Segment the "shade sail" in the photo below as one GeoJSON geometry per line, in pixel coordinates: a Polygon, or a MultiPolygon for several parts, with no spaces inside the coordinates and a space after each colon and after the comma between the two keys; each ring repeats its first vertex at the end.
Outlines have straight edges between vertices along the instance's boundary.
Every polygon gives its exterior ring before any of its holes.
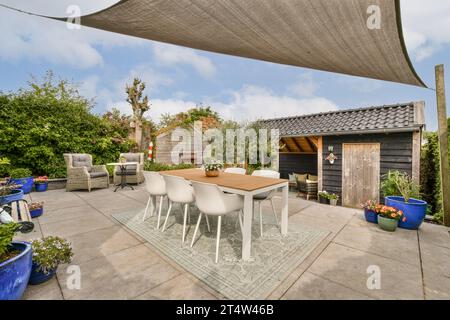
{"type": "Polygon", "coordinates": [[[414,70],[405,48],[401,25],[399,0],[122,0],[108,8],[81,18],[82,25],[124,34],[198,49],[296,66],[421,86],[426,87],[414,70]],[[379,5],[381,22],[380,29],[371,29],[367,27],[368,9],[372,5],[379,5]]]}

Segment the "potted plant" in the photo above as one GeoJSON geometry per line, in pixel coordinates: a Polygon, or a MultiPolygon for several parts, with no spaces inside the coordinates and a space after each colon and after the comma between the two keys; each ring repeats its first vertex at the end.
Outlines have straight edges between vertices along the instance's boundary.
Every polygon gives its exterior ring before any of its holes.
{"type": "Polygon", "coordinates": [[[378,215],[378,224],[381,229],[386,231],[393,232],[395,231],[398,225],[399,221],[407,221],[402,211],[390,206],[382,205],[378,205],[375,209],[378,215]]]}
{"type": "Polygon", "coordinates": [[[21,190],[26,194],[30,193],[32,189],[33,185],[33,179],[32,174],[30,170],[25,168],[15,168],[17,169],[12,169],[10,172],[10,183],[18,184],[22,185],[21,190]]]}
{"type": "Polygon", "coordinates": [[[418,229],[426,216],[427,202],[418,199],[420,196],[420,186],[416,183],[405,173],[398,171],[389,171],[384,177],[381,188],[385,197],[385,204],[396,208],[402,211],[407,221],[399,221],[399,227],[414,230],[418,229]]]}
{"type": "Polygon", "coordinates": [[[216,160],[212,159],[214,160],[209,160],[208,162],[204,164],[205,175],[208,177],[215,177],[219,176],[220,169],[224,168],[223,167],[223,165],[220,161],[216,160]]]}
{"type": "Polygon", "coordinates": [[[335,194],[336,193],[332,193],[328,195],[328,198],[330,202],[330,205],[335,206],[337,206],[337,202],[339,198],[339,195],[335,194]]]}
{"type": "Polygon", "coordinates": [[[372,200],[368,200],[367,202],[361,205],[364,210],[365,220],[371,223],[378,223],[378,215],[376,211],[376,208],[378,204],[376,201],[372,200]]]}
{"type": "Polygon", "coordinates": [[[29,283],[35,285],[45,282],[51,279],[55,274],[59,265],[65,263],[71,263],[73,255],[71,245],[67,240],[57,237],[49,236],[42,239],[33,240],[31,244],[33,252],[32,267],[29,283]]]}
{"type": "Polygon", "coordinates": [[[30,244],[25,242],[12,242],[15,233],[18,229],[19,225],[15,223],[8,223],[6,224],[0,224],[0,300],[17,300],[21,298],[26,288],[30,276],[32,264],[32,249],[30,244]]]}
{"type": "Polygon", "coordinates": [[[48,186],[48,177],[46,176],[40,176],[36,178],[34,178],[35,191],[38,192],[44,192],[47,190],[48,186]]]}
{"type": "Polygon", "coordinates": [[[42,215],[43,213],[44,207],[43,209],[44,203],[45,202],[34,202],[30,204],[29,203],[28,207],[30,214],[32,218],[36,218],[42,215]]]}
{"type": "Polygon", "coordinates": [[[326,190],[318,192],[318,197],[319,203],[328,204],[329,202],[329,194],[326,190]]]}
{"type": "Polygon", "coordinates": [[[11,202],[14,201],[22,199],[24,194],[22,190],[20,189],[22,185],[10,184],[11,183],[4,185],[0,185],[0,205],[6,204],[11,202]]]}

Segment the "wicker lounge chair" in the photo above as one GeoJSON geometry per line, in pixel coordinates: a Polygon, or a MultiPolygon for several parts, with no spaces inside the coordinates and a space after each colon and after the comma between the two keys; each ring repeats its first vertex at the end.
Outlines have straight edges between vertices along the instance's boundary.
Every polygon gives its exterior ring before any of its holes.
{"type": "Polygon", "coordinates": [[[109,175],[105,165],[92,165],[92,156],[88,154],[64,154],[64,158],[67,166],[67,178],[66,191],[77,190],[82,189],[90,191],[95,188],[109,188],[109,175]]]}
{"type": "Polygon", "coordinates": [[[317,197],[318,189],[318,185],[317,176],[309,174],[296,174],[297,187],[299,194],[303,194],[305,195],[307,200],[311,197],[317,197]]]}
{"type": "MultiPolygon", "coordinates": [[[[119,156],[125,158],[127,162],[136,162],[140,164],[136,165],[128,165],[125,171],[126,179],[127,183],[135,184],[139,184],[144,181],[144,177],[143,173],[144,169],[144,153],[121,153],[119,156]]],[[[120,168],[116,167],[114,171],[114,184],[117,185],[121,183],[122,175],[120,168]]]]}

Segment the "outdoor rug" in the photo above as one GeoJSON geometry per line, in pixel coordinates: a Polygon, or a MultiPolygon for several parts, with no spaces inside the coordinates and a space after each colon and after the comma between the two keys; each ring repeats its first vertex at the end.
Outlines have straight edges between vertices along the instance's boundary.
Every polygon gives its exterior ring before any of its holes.
{"type": "MultiPolygon", "coordinates": [[[[328,234],[328,232],[297,224],[290,223],[288,236],[282,237],[279,230],[275,224],[273,215],[268,213],[264,215],[264,235],[262,239],[259,234],[259,222],[256,218],[253,223],[252,238],[252,261],[241,261],[241,235],[239,226],[236,227],[236,214],[228,215],[222,219],[222,233],[220,242],[219,263],[215,264],[216,217],[210,217],[211,232],[207,231],[206,222],[203,218],[196,241],[191,249],[190,245],[198,215],[198,211],[191,212],[191,222],[184,246],[181,246],[182,222],[181,210],[174,210],[171,215],[164,233],[155,229],[156,223],[156,215],[142,222],[143,211],[137,212],[125,212],[113,215],[115,219],[147,241],[163,254],[180,265],[199,279],[224,296],[230,299],[264,299],[301,263],[328,234]]],[[[165,221],[163,216],[161,224],[165,221]]]]}

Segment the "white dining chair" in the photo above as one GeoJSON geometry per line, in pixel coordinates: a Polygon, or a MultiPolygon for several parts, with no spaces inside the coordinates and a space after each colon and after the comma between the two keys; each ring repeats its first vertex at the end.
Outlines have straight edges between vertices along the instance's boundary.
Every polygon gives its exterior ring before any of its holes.
{"type": "MultiPolygon", "coordinates": [[[[275,218],[277,226],[279,226],[278,217],[275,208],[273,200],[274,195],[275,195],[277,190],[270,191],[255,195],[253,198],[254,203],[258,203],[259,209],[260,231],[261,238],[263,235],[263,230],[262,207],[262,202],[267,201],[265,200],[270,200],[273,214],[275,218]]],[[[262,170],[255,170],[252,174],[252,176],[258,176],[270,178],[279,179],[280,177],[280,173],[273,170],[264,169],[262,170]]]]}
{"type": "Polygon", "coordinates": [[[196,182],[192,182],[195,193],[196,204],[200,212],[191,243],[191,248],[195,241],[201,220],[204,214],[207,219],[208,215],[218,216],[217,234],[216,243],[215,263],[219,262],[218,261],[219,245],[220,241],[222,216],[237,211],[242,234],[242,218],[244,203],[243,197],[235,194],[227,194],[220,190],[218,186],[214,184],[196,182]]]}
{"type": "Polygon", "coordinates": [[[183,230],[181,243],[184,244],[186,236],[186,228],[188,213],[189,205],[194,203],[195,199],[194,194],[194,190],[189,181],[179,177],[174,176],[164,175],[164,179],[166,184],[167,195],[169,200],[169,207],[166,216],[164,224],[162,228],[162,232],[164,232],[166,228],[169,217],[174,203],[177,203],[181,205],[182,211],[184,211],[183,218],[183,230]]]}
{"type": "Polygon", "coordinates": [[[223,171],[226,173],[231,173],[245,175],[246,173],[246,169],[242,168],[234,167],[229,167],[231,168],[227,168],[223,171]]]}
{"type": "MultiPolygon", "coordinates": [[[[147,192],[150,194],[144,214],[143,221],[145,221],[152,198],[160,197],[159,203],[158,216],[157,220],[156,229],[159,229],[160,223],[163,200],[167,195],[166,186],[164,179],[158,172],[148,171],[143,171],[145,182],[147,192]]],[[[154,216],[153,215],[156,209],[156,203],[154,203],[154,207],[152,212],[151,212],[150,216],[154,216]]]]}

